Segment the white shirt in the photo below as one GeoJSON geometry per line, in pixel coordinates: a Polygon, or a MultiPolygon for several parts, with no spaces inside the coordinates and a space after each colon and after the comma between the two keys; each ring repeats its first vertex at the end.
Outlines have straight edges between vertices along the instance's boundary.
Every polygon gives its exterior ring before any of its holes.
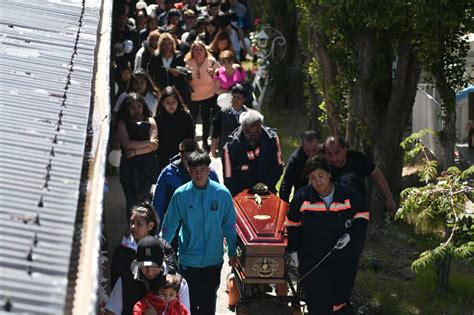
{"type": "Polygon", "coordinates": [[[173,58],[174,57],[168,58],[162,57],[162,62],[164,67],[166,68],[170,68],[173,58]]]}
{"type": "Polygon", "coordinates": [[[138,51],[135,56],[134,67],[134,69],[138,69],[143,67],[141,67],[142,61],[142,57],[145,50],[145,47],[141,47],[138,51]]]}
{"type": "Polygon", "coordinates": [[[320,197],[324,202],[326,206],[328,209],[333,201],[334,194],[335,190],[335,186],[333,184],[332,192],[331,190],[330,194],[324,197],[320,195],[319,195],[320,197]]]}
{"type": "Polygon", "coordinates": [[[239,110],[241,111],[237,111],[234,109],[235,108],[231,106],[231,110],[232,114],[236,119],[237,122],[239,122],[239,118],[242,113],[244,112],[244,108],[243,107],[239,110]]]}

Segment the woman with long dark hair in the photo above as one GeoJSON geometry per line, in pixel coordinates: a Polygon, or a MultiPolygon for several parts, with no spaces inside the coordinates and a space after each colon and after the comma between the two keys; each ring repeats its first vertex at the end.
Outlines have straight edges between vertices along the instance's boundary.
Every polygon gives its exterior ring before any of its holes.
{"type": "Polygon", "coordinates": [[[179,93],[174,87],[169,86],[161,91],[161,96],[158,103],[157,113],[155,118],[158,128],[160,147],[158,151],[158,156],[161,168],[165,168],[171,158],[179,153],[179,143],[186,139],[193,139],[195,136],[195,129],[193,120],[186,106],[183,102],[179,93]]]}
{"type": "Polygon", "coordinates": [[[129,217],[128,211],[134,206],[142,202],[150,201],[150,191],[151,187],[156,181],[159,169],[158,160],[156,156],[156,151],[158,148],[158,133],[156,123],[152,117],[150,112],[143,97],[135,92],[131,92],[125,99],[117,115],[117,126],[116,126],[118,137],[122,151],[122,157],[120,165],[120,180],[126,198],[127,220],[129,217]]]}
{"type": "Polygon", "coordinates": [[[219,31],[215,36],[208,48],[214,58],[217,60],[219,59],[221,53],[226,50],[230,50],[235,55],[230,36],[224,31],[219,31]]]}
{"type": "Polygon", "coordinates": [[[145,70],[140,68],[134,71],[130,79],[129,85],[127,91],[122,93],[118,98],[113,110],[116,114],[119,111],[124,100],[131,92],[135,92],[143,97],[150,112],[153,114],[156,112],[157,102],[158,104],[159,91],[150,78],[145,70]]]}

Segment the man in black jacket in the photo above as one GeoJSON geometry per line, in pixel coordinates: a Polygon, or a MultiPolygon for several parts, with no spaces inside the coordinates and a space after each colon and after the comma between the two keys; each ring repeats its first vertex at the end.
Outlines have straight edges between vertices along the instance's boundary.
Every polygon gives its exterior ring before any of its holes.
{"type": "Polygon", "coordinates": [[[217,157],[217,152],[219,152],[219,156],[223,159],[223,147],[228,141],[229,137],[240,124],[239,121],[240,115],[247,111],[249,109],[245,104],[245,87],[238,83],[232,87],[231,92],[232,97],[231,104],[220,109],[216,114],[213,120],[213,129],[211,146],[211,150],[210,154],[214,157],[217,157]]]}
{"type": "Polygon", "coordinates": [[[288,164],[284,174],[279,193],[282,200],[289,202],[290,195],[294,186],[294,193],[303,187],[308,185],[308,179],[303,173],[304,165],[308,159],[317,155],[320,151],[320,147],[319,138],[315,131],[310,130],[304,132],[301,138],[301,145],[293,152],[288,161],[288,164]]]}
{"type": "Polygon", "coordinates": [[[241,126],[231,135],[231,139],[224,147],[224,183],[233,196],[247,188],[252,188],[256,190],[265,190],[267,187],[271,192],[276,192],[276,185],[282,173],[284,163],[282,157],[278,136],[275,130],[263,125],[263,115],[254,110],[249,110],[241,115],[240,120],[241,126]]]}

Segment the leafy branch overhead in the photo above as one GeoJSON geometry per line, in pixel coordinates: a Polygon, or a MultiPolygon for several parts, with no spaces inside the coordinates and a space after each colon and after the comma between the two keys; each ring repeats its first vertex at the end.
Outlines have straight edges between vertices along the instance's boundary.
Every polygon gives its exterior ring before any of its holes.
{"type": "Polygon", "coordinates": [[[436,161],[430,160],[427,150],[421,141],[421,137],[434,132],[423,130],[405,139],[401,144],[402,149],[406,152],[406,157],[412,159],[421,154],[422,166],[419,172],[420,180],[427,184],[422,187],[410,187],[401,192],[401,207],[397,213],[397,218],[405,220],[414,225],[419,233],[434,235],[441,241],[437,247],[425,251],[412,264],[412,269],[416,271],[428,266],[432,266],[447,255],[463,259],[474,256],[474,206],[472,202],[474,191],[473,183],[474,165],[462,172],[458,167],[451,167],[438,174],[436,161]]]}

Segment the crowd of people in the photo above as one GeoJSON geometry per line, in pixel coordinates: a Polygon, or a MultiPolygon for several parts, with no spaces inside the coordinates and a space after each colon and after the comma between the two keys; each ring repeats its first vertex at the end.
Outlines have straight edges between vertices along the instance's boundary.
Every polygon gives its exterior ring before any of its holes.
{"type": "Polygon", "coordinates": [[[237,263],[236,215],[232,198],[244,190],[276,193],[289,204],[286,224],[289,238],[288,255],[303,277],[301,282],[310,314],[329,314],[348,310],[358,264],[365,240],[365,232],[369,217],[365,187],[365,177],[372,178],[379,186],[387,201],[387,210],[394,211],[395,205],[386,181],[379,169],[362,153],[349,150],[342,138],[333,135],[320,144],[320,137],[315,131],[307,131],[302,135],[300,147],[292,154],[285,170],[277,131],[265,125],[263,115],[251,108],[246,87],[247,73],[239,62],[245,58],[248,48],[244,36],[249,30],[249,13],[243,1],[141,1],[115,0],[113,39],[113,70],[114,74],[111,149],[122,151],[119,165],[120,179],[126,201],[126,217],[129,227],[113,254],[111,265],[111,291],[106,310],[110,314],[215,314],[225,246],[231,267],[237,263]],[[349,244],[314,271],[314,267],[345,233],[351,238],[349,244]],[[217,172],[211,166],[211,156],[222,158],[223,183],[219,183],[217,172]],[[202,123],[202,147],[197,143],[196,124],[199,118],[202,123]],[[218,104],[218,95],[228,93],[231,100],[229,104],[218,104]],[[278,193],[276,183],[284,176],[278,193]]]}
{"type": "MultiPolygon", "coordinates": [[[[244,93],[244,97],[248,98],[249,88],[242,88],[233,94],[232,88],[245,83],[248,87],[247,72],[238,61],[245,58],[249,47],[245,37],[249,30],[249,13],[245,5],[236,0],[220,1],[146,1],[120,0],[114,2],[113,34],[112,38],[113,74],[112,99],[113,103],[111,145],[112,149],[122,151],[122,159],[120,163],[120,179],[127,202],[126,219],[132,206],[145,201],[151,201],[148,192],[160,173],[179,152],[179,145],[183,140],[196,138],[195,125],[200,120],[202,124],[202,148],[209,153],[211,149],[210,142],[211,130],[213,136],[219,137],[221,122],[217,121],[212,129],[214,119],[222,111],[217,102],[218,95],[227,94],[229,99],[240,98],[239,93],[244,93]]],[[[220,135],[221,142],[225,143],[230,131],[226,130],[227,135],[220,135]]]]}

